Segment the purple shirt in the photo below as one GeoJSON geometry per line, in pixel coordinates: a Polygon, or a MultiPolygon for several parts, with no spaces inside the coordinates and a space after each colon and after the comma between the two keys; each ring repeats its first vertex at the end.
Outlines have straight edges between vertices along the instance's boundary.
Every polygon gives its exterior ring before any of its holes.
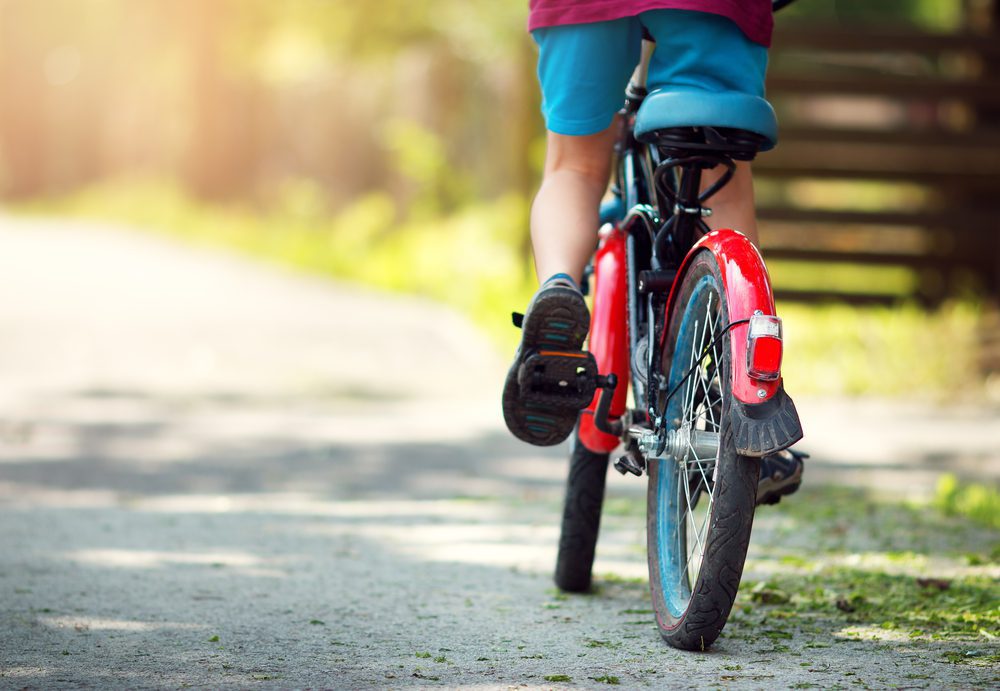
{"type": "Polygon", "coordinates": [[[766,46],[770,46],[773,23],[771,0],[530,0],[529,31],[545,27],[613,20],[637,15],[644,11],[656,9],[677,9],[701,11],[724,16],[735,22],[751,41],[766,46]]]}

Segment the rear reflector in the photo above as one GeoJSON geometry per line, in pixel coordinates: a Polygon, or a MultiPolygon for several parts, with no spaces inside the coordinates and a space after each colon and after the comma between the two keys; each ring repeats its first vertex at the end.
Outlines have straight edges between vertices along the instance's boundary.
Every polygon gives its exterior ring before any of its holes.
{"type": "Polygon", "coordinates": [[[781,320],[778,316],[759,314],[755,314],[750,318],[748,333],[747,362],[747,371],[751,378],[762,380],[771,381],[779,379],[782,355],[782,333],[781,320]]]}

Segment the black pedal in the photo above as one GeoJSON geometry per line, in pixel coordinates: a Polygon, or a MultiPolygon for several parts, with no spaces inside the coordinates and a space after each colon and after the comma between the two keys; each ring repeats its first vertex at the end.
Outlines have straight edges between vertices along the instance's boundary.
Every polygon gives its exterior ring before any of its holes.
{"type": "Polygon", "coordinates": [[[636,476],[641,476],[645,469],[645,460],[633,444],[628,447],[626,455],[621,456],[614,464],[615,469],[621,474],[631,473],[636,476]]]}
{"type": "Polygon", "coordinates": [[[582,409],[590,403],[597,387],[598,370],[596,361],[592,354],[586,351],[570,352],[542,350],[528,357],[522,364],[518,373],[518,381],[523,399],[558,408],[582,409]]]}

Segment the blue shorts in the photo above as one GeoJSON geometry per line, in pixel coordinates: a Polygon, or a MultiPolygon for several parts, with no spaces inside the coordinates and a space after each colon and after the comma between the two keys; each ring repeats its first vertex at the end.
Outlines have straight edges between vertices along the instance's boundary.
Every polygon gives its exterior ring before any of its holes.
{"type": "Polygon", "coordinates": [[[649,65],[648,90],[676,88],[740,92],[763,98],[768,49],[749,40],[733,21],[718,15],[694,11],[665,9],[646,11],[635,17],[602,22],[559,26],[536,29],[532,34],[540,49],[538,74],[543,96],[542,111],[549,131],[566,135],[589,135],[605,130],[624,103],[624,89],[639,60],[644,26],[656,40],[656,49],[649,65]]]}

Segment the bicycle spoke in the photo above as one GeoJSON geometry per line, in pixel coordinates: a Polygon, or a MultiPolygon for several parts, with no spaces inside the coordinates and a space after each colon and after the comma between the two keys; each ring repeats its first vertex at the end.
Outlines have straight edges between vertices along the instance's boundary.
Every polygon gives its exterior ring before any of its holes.
{"type": "MultiPolygon", "coordinates": [[[[682,398],[684,402],[681,424],[691,430],[701,429],[717,432],[721,430],[722,387],[719,383],[721,358],[719,351],[720,344],[714,342],[718,332],[721,315],[710,294],[705,306],[704,318],[696,321],[693,328],[697,338],[692,340],[688,361],[688,379],[685,383],[682,398]]],[[[683,488],[683,507],[679,508],[683,515],[678,517],[686,535],[685,568],[689,584],[695,582],[704,552],[714,501],[712,480],[717,458],[700,458],[693,445],[689,441],[687,459],[678,461],[677,471],[683,488]],[[703,494],[706,498],[705,503],[697,513],[695,509],[703,494]]],[[[678,534],[678,543],[683,538],[678,534]]]]}
{"type": "MultiPolygon", "coordinates": [[[[685,383],[684,396],[684,405],[681,411],[685,418],[681,422],[689,422],[686,414],[694,408],[694,398],[696,391],[695,387],[690,376],[685,383]]],[[[700,350],[697,340],[693,342],[689,357],[688,371],[691,371],[695,366],[697,359],[700,355],[700,350]]],[[[695,325],[695,330],[697,333],[699,324],[696,320],[695,325]]]]}
{"type": "MultiPolygon", "coordinates": [[[[683,488],[685,499],[683,510],[684,514],[681,518],[685,521],[689,520],[692,514],[694,506],[692,499],[689,476],[687,470],[687,464],[681,461],[678,466],[681,477],[681,484],[683,488]]],[[[704,547],[699,543],[699,548],[703,553],[704,547]]],[[[690,561],[690,550],[687,557],[690,561]]]]}
{"type": "Polygon", "coordinates": [[[712,301],[710,296],[705,309],[705,332],[701,340],[701,348],[711,345],[711,352],[705,356],[711,355],[711,359],[699,368],[700,380],[699,382],[703,396],[701,409],[698,417],[706,422],[706,429],[717,432],[719,427],[718,421],[714,419],[714,403],[711,399],[711,384],[715,378],[720,360],[714,335],[718,330],[719,313],[712,314],[712,301]]]}

